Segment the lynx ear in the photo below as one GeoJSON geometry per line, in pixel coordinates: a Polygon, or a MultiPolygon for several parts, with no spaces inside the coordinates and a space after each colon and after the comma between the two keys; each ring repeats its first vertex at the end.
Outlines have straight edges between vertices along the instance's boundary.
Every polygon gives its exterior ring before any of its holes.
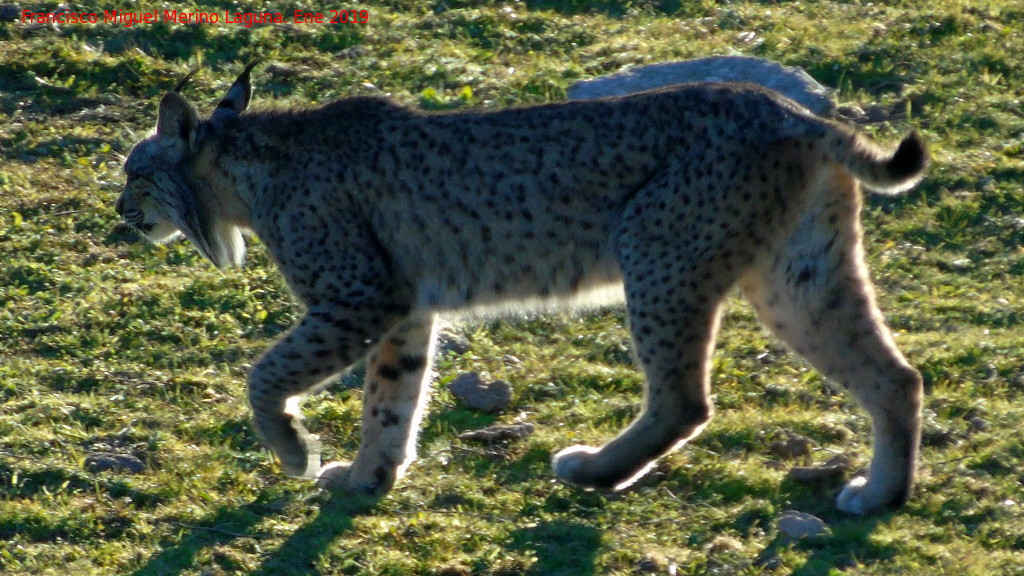
{"type": "Polygon", "coordinates": [[[250,71],[259,63],[258,61],[249,64],[237,78],[228,91],[224,98],[218,103],[217,107],[212,116],[213,120],[223,120],[235,118],[240,114],[247,109],[251,98],[252,91],[250,79],[250,71]]]}
{"type": "Polygon", "coordinates": [[[172,91],[165,94],[161,100],[159,105],[157,127],[157,134],[160,136],[180,139],[191,151],[196,149],[199,122],[197,110],[177,91],[172,91]]]}

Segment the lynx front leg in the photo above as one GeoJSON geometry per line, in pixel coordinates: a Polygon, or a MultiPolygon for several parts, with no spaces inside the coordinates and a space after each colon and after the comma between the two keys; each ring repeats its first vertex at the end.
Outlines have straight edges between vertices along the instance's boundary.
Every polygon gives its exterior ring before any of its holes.
{"type": "Polygon", "coordinates": [[[249,400],[253,410],[254,426],[262,442],[277,455],[285,472],[295,477],[312,477],[319,467],[320,459],[317,441],[302,424],[298,405],[302,397],[364,355],[375,340],[401,316],[375,309],[339,306],[328,309],[311,309],[300,323],[262,356],[249,376],[249,400]]]}
{"type": "Polygon", "coordinates": [[[330,463],[319,472],[320,487],[331,490],[356,490],[366,492],[379,492],[388,490],[416,457],[416,440],[429,389],[430,369],[434,350],[435,324],[433,317],[407,319],[391,330],[369,358],[364,389],[362,443],[353,464],[330,463]]]}

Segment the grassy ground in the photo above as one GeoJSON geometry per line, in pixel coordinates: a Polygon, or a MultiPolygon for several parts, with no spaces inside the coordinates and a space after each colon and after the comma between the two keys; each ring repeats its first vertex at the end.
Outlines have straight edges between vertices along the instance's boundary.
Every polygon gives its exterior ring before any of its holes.
{"type": "MultiPolygon", "coordinates": [[[[359,25],[0,25],[0,572],[10,574],[177,576],[354,574],[511,575],[664,574],[1024,574],[1024,359],[1024,103],[1024,12],[1019,3],[997,0],[868,3],[857,0],[799,2],[538,0],[495,2],[393,0],[363,4],[370,22],[359,25]],[[918,490],[898,513],[865,519],[839,515],[831,504],[841,479],[806,485],[785,479],[789,467],[846,454],[857,467],[867,463],[869,423],[847,397],[831,393],[817,374],[770,339],[738,298],[728,310],[714,364],[717,418],[693,445],[665,460],[648,479],[620,495],[586,492],[553,481],[547,460],[560,446],[609,438],[636,413],[642,382],[629,360],[620,310],[582,317],[565,315],[455,327],[471,342],[468,353],[443,355],[436,366],[442,384],[470,369],[507,379],[516,387],[513,408],[497,418],[465,410],[439,385],[421,441],[422,458],[396,490],[379,502],[326,497],[306,483],[286,479],[253,437],[245,405],[244,374],[254,355],[294,322],[299,313],[258,245],[243,270],[218,274],[187,245],[148,246],[119,229],[111,206],[123,181],[117,160],[154,124],[156,99],[189,69],[204,64],[188,93],[209,109],[243,64],[257,58],[267,62],[255,75],[258,103],[304,104],[362,92],[366,81],[402,100],[429,107],[496,106],[562,99],[569,83],[635,64],[736,52],[801,66],[837,90],[840,103],[864,106],[881,121],[867,128],[883,141],[917,126],[931,143],[936,165],[924,186],[900,199],[869,198],[865,212],[869,257],[884,309],[903,350],[927,378],[926,427],[918,490]],[[539,430],[527,440],[492,448],[457,439],[460,432],[495,422],[533,421],[539,430]],[[779,534],[775,521],[788,508],[816,514],[829,524],[828,534],[792,543],[779,534]],[[815,449],[803,459],[783,462],[770,446],[791,432],[811,438],[815,449]],[[142,472],[96,470],[101,452],[144,464],[142,472]]],[[[307,402],[308,424],[325,438],[331,457],[350,458],[357,446],[360,391],[340,386],[307,402]]],[[[196,12],[326,10],[344,6],[213,0],[190,5],[196,12]]],[[[126,9],[123,3],[100,0],[87,10],[126,9]]],[[[22,7],[52,11],[54,2],[22,7]]]]}

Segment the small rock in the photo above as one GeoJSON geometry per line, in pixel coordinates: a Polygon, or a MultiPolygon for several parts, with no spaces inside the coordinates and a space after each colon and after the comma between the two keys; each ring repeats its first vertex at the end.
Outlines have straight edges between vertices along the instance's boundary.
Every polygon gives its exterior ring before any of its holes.
{"type": "Polygon", "coordinates": [[[893,115],[889,109],[879,105],[869,105],[865,111],[866,118],[866,122],[871,123],[877,123],[886,121],[891,119],[893,115]]]}
{"type": "Polygon", "coordinates": [[[479,441],[490,443],[505,441],[522,439],[531,435],[535,430],[535,425],[531,423],[523,423],[512,425],[497,425],[475,430],[465,432],[459,435],[459,439],[479,441]]]}
{"type": "Polygon", "coordinates": [[[823,464],[811,467],[795,467],[789,470],[787,477],[791,481],[799,483],[808,484],[822,482],[828,482],[842,477],[849,471],[851,464],[849,460],[846,456],[840,454],[835,456],[823,464]]]}
{"type": "Polygon", "coordinates": [[[965,258],[957,259],[950,263],[951,268],[955,271],[965,271],[971,268],[972,264],[971,260],[965,258]]]}
{"type": "Polygon", "coordinates": [[[783,561],[778,555],[774,554],[763,554],[756,558],[753,564],[756,567],[760,568],[762,572],[773,572],[783,567],[783,561]]]}
{"type": "Polygon", "coordinates": [[[336,57],[340,59],[353,59],[362,57],[367,55],[371,51],[368,47],[361,45],[355,45],[344,49],[336,53],[336,57]]]}
{"type": "Polygon", "coordinates": [[[769,452],[783,459],[790,460],[805,457],[810,455],[813,447],[813,443],[809,438],[796,434],[786,431],[787,439],[774,442],[769,446],[769,452]]]}
{"type": "Polygon", "coordinates": [[[762,393],[766,399],[772,400],[781,399],[786,399],[792,395],[791,389],[787,387],[774,384],[767,384],[762,389],[762,393]]]}
{"type": "Polygon", "coordinates": [[[990,380],[999,377],[999,373],[998,369],[994,364],[990,363],[985,363],[985,369],[986,373],[985,377],[990,380]]]}
{"type": "Polygon", "coordinates": [[[854,105],[844,105],[837,108],[837,115],[842,118],[853,121],[862,121],[866,116],[866,112],[861,107],[854,105]]]}
{"type": "Polygon", "coordinates": [[[453,395],[469,408],[490,413],[497,413],[507,408],[511,402],[512,396],[512,389],[510,384],[503,380],[495,380],[487,383],[482,379],[479,373],[470,372],[461,375],[454,379],[448,386],[453,395]]]}
{"type": "Polygon", "coordinates": [[[712,540],[707,547],[707,552],[712,555],[737,551],[742,549],[743,547],[742,543],[734,538],[724,535],[719,535],[712,540]]]}
{"type": "Polygon", "coordinates": [[[21,16],[21,6],[15,2],[10,4],[4,4],[0,5],[0,21],[7,22],[12,22],[20,20],[21,16]]]}
{"type": "Polygon", "coordinates": [[[661,575],[666,574],[673,576],[677,573],[677,567],[676,563],[670,561],[662,554],[655,552],[646,554],[637,564],[636,572],[640,574],[657,574],[661,575]]]}
{"type": "Polygon", "coordinates": [[[945,427],[933,420],[926,418],[923,422],[921,436],[921,442],[923,446],[934,447],[944,447],[953,443],[957,438],[956,431],[951,428],[945,427]]]}
{"type": "Polygon", "coordinates": [[[824,521],[810,514],[792,510],[783,513],[778,522],[778,528],[780,532],[791,539],[796,540],[807,537],[813,537],[826,533],[828,529],[824,521]]]}
{"type": "Polygon", "coordinates": [[[294,78],[310,71],[310,68],[306,66],[296,66],[278,63],[274,63],[269,65],[264,69],[264,73],[274,78],[287,79],[294,78]]]}
{"type": "Polygon", "coordinates": [[[94,453],[87,456],[85,462],[85,469],[90,472],[97,473],[112,471],[133,474],[143,473],[146,469],[146,465],[137,456],[126,454],[104,453],[94,453]]]}
{"type": "Polygon", "coordinates": [[[470,576],[471,572],[469,568],[459,565],[451,565],[440,568],[435,571],[431,572],[432,576],[470,576]]]}
{"type": "Polygon", "coordinates": [[[457,333],[447,329],[441,329],[438,341],[438,351],[443,354],[448,353],[453,353],[457,355],[465,354],[470,348],[470,343],[468,339],[457,333]]]}
{"type": "Polygon", "coordinates": [[[975,431],[987,431],[990,425],[988,421],[978,416],[975,416],[968,419],[967,422],[971,427],[975,431]]]}

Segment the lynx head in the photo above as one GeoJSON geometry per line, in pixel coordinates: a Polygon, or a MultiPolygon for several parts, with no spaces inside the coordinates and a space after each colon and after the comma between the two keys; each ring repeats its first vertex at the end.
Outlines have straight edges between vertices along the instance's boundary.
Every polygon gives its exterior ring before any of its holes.
{"type": "Polygon", "coordinates": [[[214,188],[203,174],[217,148],[215,140],[225,127],[230,126],[248,106],[251,95],[250,72],[255,64],[250,64],[235,81],[209,118],[200,119],[196,109],[180,92],[194,72],[185,77],[173,90],[166,93],[160,101],[155,132],[137,144],[128,155],[123,167],[127,180],[114,208],[125,222],[154,242],[166,242],[182,234],[193,243],[202,255],[219,268],[241,264],[245,251],[245,245],[237,222],[231,218],[230,200],[223,197],[225,193],[214,188]]]}

